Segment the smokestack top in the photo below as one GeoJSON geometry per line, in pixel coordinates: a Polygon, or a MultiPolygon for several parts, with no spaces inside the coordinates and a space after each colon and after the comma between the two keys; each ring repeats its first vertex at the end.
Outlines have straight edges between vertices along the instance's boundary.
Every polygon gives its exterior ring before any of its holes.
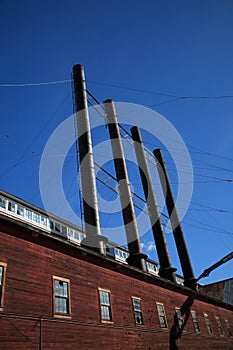
{"type": "Polygon", "coordinates": [[[73,66],[73,71],[77,70],[81,70],[84,71],[84,66],[80,64],[77,64],[73,66]]]}
{"type": "Polygon", "coordinates": [[[105,103],[112,103],[113,101],[113,99],[108,99],[103,102],[105,103]]]}

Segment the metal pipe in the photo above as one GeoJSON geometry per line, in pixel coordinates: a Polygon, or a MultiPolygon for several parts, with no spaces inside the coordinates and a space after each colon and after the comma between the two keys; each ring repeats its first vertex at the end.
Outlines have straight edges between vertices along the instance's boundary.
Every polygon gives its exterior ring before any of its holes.
{"type": "Polygon", "coordinates": [[[101,235],[99,214],[98,205],[96,183],[92,145],[90,126],[87,102],[86,89],[85,83],[84,68],[82,65],[75,65],[73,68],[73,75],[74,93],[76,109],[76,115],[75,122],[77,131],[79,152],[79,159],[81,179],[84,213],[86,238],[80,243],[98,250],[101,254],[105,254],[105,245],[107,241],[107,238],[101,235]]]}
{"type": "Polygon", "coordinates": [[[129,256],[126,261],[131,265],[139,268],[147,272],[145,260],[148,257],[142,253],[138,230],[134,208],[132,198],[124,154],[123,150],[117,118],[114,103],[112,100],[108,99],[109,100],[104,101],[104,107],[106,114],[107,124],[110,136],[117,180],[118,182],[119,195],[121,203],[123,217],[126,233],[127,241],[129,252],[129,256]]]}
{"type": "Polygon", "coordinates": [[[43,346],[43,320],[41,317],[40,322],[40,340],[39,349],[42,350],[43,346]]]}
{"type": "Polygon", "coordinates": [[[183,232],[179,218],[171,188],[169,181],[168,176],[163,158],[162,153],[160,149],[153,150],[153,153],[157,162],[157,167],[164,196],[165,198],[167,208],[172,228],[176,246],[178,253],[184,277],[184,285],[192,289],[196,290],[196,280],[194,276],[192,267],[189,255],[185,241],[183,232]]]}
{"type": "Polygon", "coordinates": [[[131,127],[131,133],[134,143],[134,147],[136,155],[143,189],[145,196],[154,239],[160,265],[159,275],[173,282],[177,282],[176,281],[175,273],[176,269],[172,267],[166,242],[163,231],[158,208],[157,201],[153,186],[149,169],[146,158],[141,136],[140,130],[137,126],[131,127]]]}

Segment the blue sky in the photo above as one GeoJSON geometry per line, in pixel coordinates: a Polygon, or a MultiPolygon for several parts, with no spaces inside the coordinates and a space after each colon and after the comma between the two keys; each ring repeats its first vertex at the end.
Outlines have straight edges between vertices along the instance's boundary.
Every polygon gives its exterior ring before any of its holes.
{"type": "MultiPolygon", "coordinates": [[[[233,114],[233,96],[233,87],[233,3],[227,0],[153,1],[83,1],[65,0],[32,1],[0,0],[1,53],[0,60],[0,91],[1,101],[0,158],[1,164],[0,185],[2,189],[42,207],[39,189],[39,168],[40,158],[47,140],[56,127],[73,112],[71,82],[33,86],[4,86],[4,84],[25,84],[71,80],[72,65],[80,62],[85,68],[88,89],[100,102],[110,97],[117,101],[135,103],[153,108],[169,120],[179,132],[190,152],[194,170],[194,190],[191,205],[182,223],[195,274],[199,275],[204,269],[231,251],[233,240],[232,200],[233,194],[233,174],[233,114]],[[166,94],[191,98],[172,100],[166,94]]],[[[65,165],[67,177],[63,182],[74,202],[78,204],[75,177],[75,157],[72,152],[65,165]]],[[[202,281],[208,283],[232,276],[232,262],[228,262],[202,281]]],[[[177,255],[171,234],[166,234],[173,265],[180,271],[177,255]]],[[[156,258],[150,233],[143,238],[144,249],[152,258],[156,258]]],[[[171,182],[175,185],[176,175],[168,154],[164,150],[171,182]]],[[[133,185],[136,192],[141,193],[138,178],[133,185]]],[[[152,142],[148,135],[144,134],[145,140],[152,142]]],[[[151,145],[145,144],[148,148],[153,149],[151,145]]]]}

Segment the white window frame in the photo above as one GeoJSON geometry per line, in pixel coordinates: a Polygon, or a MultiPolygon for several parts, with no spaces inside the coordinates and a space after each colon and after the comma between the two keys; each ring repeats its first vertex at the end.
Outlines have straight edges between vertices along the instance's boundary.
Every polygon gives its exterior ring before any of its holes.
{"type": "Polygon", "coordinates": [[[196,333],[200,333],[200,328],[199,323],[197,317],[196,311],[192,310],[191,311],[191,315],[193,323],[194,329],[196,332],[196,333]]]}
{"type": "Polygon", "coordinates": [[[102,323],[113,323],[112,305],[111,300],[111,294],[110,290],[99,288],[98,287],[99,304],[100,314],[100,318],[102,323]],[[101,300],[101,293],[106,293],[108,294],[109,304],[103,304],[101,300]],[[104,313],[102,311],[102,307],[107,307],[108,309],[109,315],[109,319],[108,319],[104,317],[104,313]]]}
{"type": "Polygon", "coordinates": [[[179,307],[176,307],[175,310],[177,319],[178,325],[179,330],[183,332],[184,330],[185,332],[184,321],[184,320],[182,316],[181,311],[179,307]]]}
{"type": "Polygon", "coordinates": [[[52,276],[53,290],[53,316],[57,318],[71,318],[71,306],[70,289],[70,281],[69,279],[56,276],[52,276]],[[68,296],[66,297],[61,297],[56,295],[55,282],[56,281],[67,283],[67,290],[68,296]],[[67,303],[67,312],[65,313],[63,313],[56,311],[56,298],[58,298],[65,299],[67,303]]]}
{"type": "Polygon", "coordinates": [[[159,321],[160,327],[162,329],[167,329],[168,327],[168,325],[166,315],[164,304],[159,302],[156,302],[157,309],[159,321]],[[162,306],[163,315],[160,314],[159,310],[159,306],[162,306]],[[161,322],[161,317],[163,320],[163,322],[161,322]],[[162,325],[164,322],[165,326],[162,325]]]}
{"type": "Polygon", "coordinates": [[[223,330],[220,318],[219,317],[215,317],[216,324],[218,329],[219,335],[221,336],[225,335],[223,333],[223,330]]]}
{"type": "Polygon", "coordinates": [[[208,333],[210,336],[213,332],[212,327],[211,327],[208,314],[205,313],[204,316],[205,323],[207,328],[208,333]]]}
{"type": "Polygon", "coordinates": [[[134,315],[135,324],[138,326],[143,326],[144,324],[142,308],[141,298],[134,296],[132,296],[132,304],[134,315]],[[139,310],[135,309],[134,300],[135,300],[139,301],[140,307],[140,309],[139,310]],[[141,321],[142,322],[138,322],[138,313],[141,321]]]}
{"type": "Polygon", "coordinates": [[[3,262],[0,262],[0,267],[4,268],[3,269],[3,271],[1,281],[1,285],[0,302],[0,311],[3,311],[4,303],[5,288],[6,280],[6,275],[7,263],[3,262]]]}

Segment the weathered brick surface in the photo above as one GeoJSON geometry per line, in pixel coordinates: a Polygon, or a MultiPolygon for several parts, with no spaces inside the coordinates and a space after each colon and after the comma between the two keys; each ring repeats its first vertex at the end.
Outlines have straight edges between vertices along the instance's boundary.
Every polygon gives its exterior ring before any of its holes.
{"type": "Polygon", "coordinates": [[[101,349],[105,350],[118,349],[198,349],[202,350],[209,349],[233,350],[233,338],[230,338],[225,324],[225,318],[229,321],[233,329],[233,313],[231,308],[227,309],[221,303],[209,302],[205,298],[186,289],[179,288],[171,284],[138,272],[87,251],[62,243],[41,235],[33,238],[30,231],[18,225],[2,221],[1,226],[1,233],[0,260],[7,263],[6,285],[3,311],[0,314],[0,349],[40,349],[40,340],[42,350],[53,349],[101,349]],[[57,319],[53,317],[52,275],[70,279],[71,305],[71,319],[57,319]],[[110,290],[112,307],[113,324],[102,324],[100,320],[98,293],[98,287],[110,290]],[[131,300],[131,296],[140,297],[142,306],[144,326],[135,326],[131,300]],[[184,316],[188,318],[185,329],[180,338],[175,323],[175,307],[184,308],[184,316]],[[156,302],[164,303],[168,325],[168,330],[161,330],[156,307],[156,302]],[[198,335],[194,329],[191,317],[188,310],[195,310],[201,331],[198,335]],[[203,313],[207,313],[214,333],[209,336],[204,320],[203,313]],[[220,317],[224,335],[220,336],[215,323],[215,316],[220,317]]]}

